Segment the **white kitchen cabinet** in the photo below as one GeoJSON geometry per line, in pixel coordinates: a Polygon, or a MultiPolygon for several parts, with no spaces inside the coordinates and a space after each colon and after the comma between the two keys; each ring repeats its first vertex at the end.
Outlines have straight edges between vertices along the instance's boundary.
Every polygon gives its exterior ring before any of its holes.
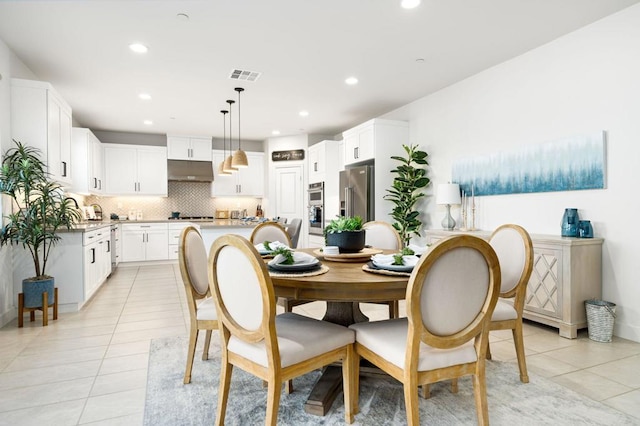
{"type": "Polygon", "coordinates": [[[169,260],[177,260],[179,257],[179,247],[180,237],[183,230],[185,228],[188,226],[193,226],[199,230],[200,228],[196,223],[188,222],[181,221],[176,223],[168,223],[168,256],[169,260]]]}
{"type": "Polygon", "coordinates": [[[325,221],[328,221],[336,217],[339,213],[339,173],[340,169],[339,158],[340,143],[337,141],[325,140],[308,147],[309,158],[308,171],[308,183],[313,183],[324,182],[324,213],[325,221]]]}
{"type": "Polygon", "coordinates": [[[223,151],[215,150],[213,152],[214,181],[211,187],[211,195],[214,197],[225,197],[248,196],[258,198],[264,197],[264,184],[265,180],[264,165],[264,153],[258,152],[246,152],[249,165],[247,168],[241,169],[230,176],[218,176],[218,169],[220,162],[224,161],[223,151]]]}
{"type": "Polygon", "coordinates": [[[167,196],[167,156],[165,147],[143,146],[115,144],[104,144],[105,192],[109,195],[148,195],[167,196]]]}
{"type": "Polygon", "coordinates": [[[139,224],[122,224],[122,261],[125,262],[139,261],[168,260],[168,224],[164,223],[143,223],[139,224]]]}
{"type": "Polygon", "coordinates": [[[174,160],[208,161],[211,161],[212,149],[212,143],[211,138],[203,137],[179,136],[167,135],[167,158],[174,160]]]}
{"type": "Polygon", "coordinates": [[[84,251],[84,299],[88,300],[106,279],[111,272],[111,254],[110,227],[105,227],[90,231],[85,232],[83,237],[84,251]]]}
{"type": "MultiPolygon", "coordinates": [[[[528,283],[523,314],[524,318],[558,328],[560,336],[568,338],[576,338],[578,329],[586,328],[587,324],[584,301],[588,299],[600,299],[602,294],[602,245],[604,240],[600,238],[571,238],[552,235],[535,235],[531,235],[534,254],[533,269],[528,283]]],[[[441,239],[457,234],[465,234],[461,231],[426,230],[427,243],[434,243],[441,239]]],[[[487,239],[491,236],[487,231],[475,231],[470,234],[487,239]]]]}
{"type": "Polygon", "coordinates": [[[73,181],[72,192],[82,194],[102,194],[104,190],[104,182],[102,162],[102,145],[98,138],[88,129],[74,127],[72,131],[72,169],[73,181]]]}
{"type": "Polygon", "coordinates": [[[47,169],[53,179],[68,188],[73,184],[72,177],[71,141],[72,127],[72,109],[49,83],[45,82],[19,79],[12,79],[11,92],[11,134],[12,138],[26,145],[35,147],[41,151],[41,158],[47,165],[47,169]]]}

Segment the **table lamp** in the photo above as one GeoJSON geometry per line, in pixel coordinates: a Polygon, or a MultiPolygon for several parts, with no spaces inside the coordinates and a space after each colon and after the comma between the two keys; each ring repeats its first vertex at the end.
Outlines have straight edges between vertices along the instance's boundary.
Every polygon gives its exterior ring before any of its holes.
{"type": "Polygon", "coordinates": [[[446,183],[448,184],[439,184],[437,188],[436,201],[437,204],[446,206],[446,215],[441,223],[444,230],[454,230],[456,223],[451,215],[450,210],[451,205],[460,204],[461,202],[460,189],[458,184],[446,183]]]}

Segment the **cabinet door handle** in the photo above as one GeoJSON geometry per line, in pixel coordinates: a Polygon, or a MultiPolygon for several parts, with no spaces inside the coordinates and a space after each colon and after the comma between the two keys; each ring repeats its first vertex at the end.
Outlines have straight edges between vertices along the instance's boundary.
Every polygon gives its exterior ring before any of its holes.
{"type": "Polygon", "coordinates": [[[318,170],[317,164],[319,163],[315,162],[314,163],[314,172],[317,172],[318,170]]]}
{"type": "Polygon", "coordinates": [[[98,179],[94,177],[93,179],[94,181],[94,186],[93,184],[94,189],[97,189],[98,187],[98,179]]]}
{"type": "Polygon", "coordinates": [[[354,150],[354,158],[359,158],[359,147],[355,147],[354,150]]]}
{"type": "Polygon", "coordinates": [[[96,261],[95,252],[95,248],[93,248],[91,249],[92,253],[92,259],[91,264],[95,263],[96,261]]]}
{"type": "Polygon", "coordinates": [[[106,241],[107,243],[107,253],[111,252],[111,250],[110,241],[106,241]]]}
{"type": "Polygon", "coordinates": [[[63,169],[62,173],[62,177],[67,177],[67,163],[63,161],[62,164],[62,169],[63,169]]]}
{"type": "Polygon", "coordinates": [[[101,179],[99,180],[98,181],[98,189],[100,189],[101,191],[102,187],[102,183],[101,179]]]}

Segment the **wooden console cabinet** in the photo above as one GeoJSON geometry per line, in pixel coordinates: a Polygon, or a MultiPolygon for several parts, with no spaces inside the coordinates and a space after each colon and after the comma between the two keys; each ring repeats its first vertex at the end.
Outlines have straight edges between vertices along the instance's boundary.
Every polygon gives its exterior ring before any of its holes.
{"type": "MultiPolygon", "coordinates": [[[[586,328],[587,324],[584,301],[593,298],[598,299],[602,298],[602,245],[604,240],[600,238],[587,239],[562,237],[553,235],[539,235],[531,234],[534,251],[534,266],[528,285],[523,316],[527,319],[558,328],[560,336],[568,338],[576,338],[578,329],[586,328]]],[[[438,230],[427,230],[426,235],[428,243],[433,243],[442,238],[462,233],[478,236],[487,239],[491,233],[486,231],[469,232],[438,230]]]]}

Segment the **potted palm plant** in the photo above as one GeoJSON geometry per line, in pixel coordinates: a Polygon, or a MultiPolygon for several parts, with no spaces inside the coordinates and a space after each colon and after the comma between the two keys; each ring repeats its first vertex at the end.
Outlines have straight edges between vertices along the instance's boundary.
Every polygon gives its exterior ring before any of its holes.
{"type": "Polygon", "coordinates": [[[361,217],[357,216],[353,217],[341,217],[331,220],[324,230],[325,241],[327,246],[338,246],[340,253],[356,253],[362,250],[365,245],[365,230],[362,228],[363,222],[361,217]]]}
{"type": "Polygon", "coordinates": [[[405,246],[408,246],[412,235],[420,236],[420,230],[422,223],[419,218],[420,212],[414,209],[417,201],[425,195],[421,190],[429,185],[430,180],[426,175],[426,170],[420,166],[429,164],[426,159],[428,155],[425,151],[418,150],[418,146],[412,146],[402,145],[407,154],[407,157],[392,156],[391,158],[402,163],[390,172],[396,174],[391,189],[387,189],[388,194],[383,197],[396,205],[390,214],[395,220],[393,226],[398,232],[405,246]]]}
{"type": "Polygon", "coordinates": [[[35,275],[22,281],[22,291],[24,295],[24,307],[29,308],[42,307],[43,292],[47,292],[49,305],[53,305],[54,297],[54,278],[47,275],[46,268],[51,250],[61,238],[56,232],[61,228],[71,229],[81,218],[81,214],[74,199],[65,197],[63,189],[59,184],[49,178],[45,164],[40,158],[39,149],[14,141],[15,147],[11,148],[4,154],[0,171],[0,193],[9,197],[12,201],[12,212],[4,217],[4,223],[0,231],[0,246],[11,244],[21,245],[30,255],[33,262],[35,275]]]}

